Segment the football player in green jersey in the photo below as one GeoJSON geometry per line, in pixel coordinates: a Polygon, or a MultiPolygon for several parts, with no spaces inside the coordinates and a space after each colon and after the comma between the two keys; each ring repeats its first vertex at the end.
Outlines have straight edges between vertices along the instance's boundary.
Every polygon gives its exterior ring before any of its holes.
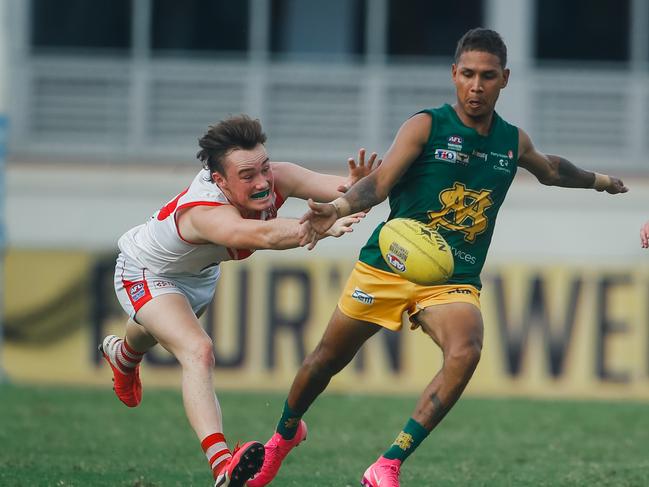
{"type": "Polygon", "coordinates": [[[355,185],[348,193],[329,203],[309,202],[310,211],[302,218],[318,232],[325,232],[337,218],[372,207],[389,197],[391,211],[389,218],[414,218],[431,226],[442,234],[452,248],[455,262],[454,274],[444,286],[419,286],[395,274],[381,256],[378,244],[379,225],[363,248],[321,341],[303,363],[294,380],[275,434],[266,445],[265,460],[260,474],[248,483],[252,487],[264,486],[273,479],[287,453],[306,437],[306,425],[301,418],[332,377],[349,363],[363,344],[383,327],[394,330],[401,329],[403,312],[407,312],[413,329],[420,327],[443,350],[443,365],[424,390],[404,428],[380,458],[366,470],[360,482],[367,487],[398,487],[401,465],[448,413],[463,392],[480,359],[483,339],[483,325],[479,302],[480,275],[491,239],[497,214],[518,167],[527,169],[544,185],[593,189],[615,194],[628,191],[618,178],[581,169],[563,157],[543,154],[536,149],[527,133],[503,120],[495,111],[496,102],[509,77],[506,47],[499,34],[491,30],[479,28],[467,32],[458,43],[452,72],[457,98],[454,104],[421,111],[404,122],[378,169],[355,185]]]}

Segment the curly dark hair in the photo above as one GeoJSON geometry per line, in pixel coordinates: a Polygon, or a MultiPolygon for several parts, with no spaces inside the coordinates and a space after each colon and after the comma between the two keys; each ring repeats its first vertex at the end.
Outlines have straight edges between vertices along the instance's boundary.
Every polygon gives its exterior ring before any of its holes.
{"type": "Polygon", "coordinates": [[[224,159],[231,150],[236,149],[253,150],[258,144],[264,144],[267,138],[258,119],[253,119],[244,114],[225,119],[214,125],[210,125],[206,133],[198,141],[201,150],[197,152],[196,156],[202,163],[205,169],[225,175],[224,159]]]}
{"type": "Polygon", "coordinates": [[[484,28],[475,28],[468,31],[462,36],[458,42],[455,54],[455,62],[457,63],[460,57],[464,52],[471,51],[480,51],[489,53],[498,57],[503,69],[507,66],[507,48],[501,36],[495,31],[484,28]]]}

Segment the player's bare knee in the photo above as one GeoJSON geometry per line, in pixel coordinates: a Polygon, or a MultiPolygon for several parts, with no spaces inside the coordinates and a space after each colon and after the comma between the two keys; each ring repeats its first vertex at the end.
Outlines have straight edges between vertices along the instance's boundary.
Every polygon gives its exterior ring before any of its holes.
{"type": "Polygon", "coordinates": [[[305,363],[311,370],[318,371],[327,370],[330,358],[328,354],[319,346],[305,359],[305,363]]]}
{"type": "Polygon", "coordinates": [[[194,340],[184,348],[182,352],[177,355],[177,358],[183,367],[190,366],[195,367],[197,366],[204,369],[213,369],[215,365],[215,359],[212,340],[206,337],[205,338],[194,340]]]}
{"type": "Polygon", "coordinates": [[[214,354],[213,349],[210,349],[208,353],[207,351],[199,357],[200,362],[203,366],[205,368],[208,370],[213,370],[215,366],[215,358],[214,354]]]}
{"type": "Polygon", "coordinates": [[[319,375],[328,375],[333,376],[344,367],[332,348],[320,343],[312,353],[308,355],[304,362],[304,365],[310,368],[313,373],[319,375]]]}
{"type": "Polygon", "coordinates": [[[214,352],[213,343],[210,339],[206,339],[201,341],[198,350],[198,357],[202,365],[210,369],[213,369],[215,365],[215,359],[214,352]]]}
{"type": "Polygon", "coordinates": [[[482,340],[468,340],[451,348],[448,351],[445,355],[445,363],[468,368],[474,368],[478,363],[481,357],[482,345],[482,340]]]}

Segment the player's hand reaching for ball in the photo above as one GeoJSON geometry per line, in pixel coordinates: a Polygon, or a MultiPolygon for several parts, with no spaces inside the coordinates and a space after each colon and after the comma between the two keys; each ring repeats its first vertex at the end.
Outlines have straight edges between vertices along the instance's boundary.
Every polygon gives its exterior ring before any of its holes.
{"type": "Polygon", "coordinates": [[[361,221],[366,215],[363,211],[355,214],[343,217],[335,221],[333,225],[323,234],[319,234],[315,232],[308,221],[302,224],[305,228],[305,232],[300,242],[301,247],[307,245],[307,250],[312,250],[320,239],[327,237],[333,237],[337,238],[347,233],[353,232],[353,225],[361,221]]]}
{"type": "Polygon", "coordinates": [[[347,182],[343,185],[339,186],[337,190],[343,193],[347,192],[351,186],[364,177],[370,174],[372,170],[378,168],[381,163],[381,159],[375,164],[377,157],[377,153],[372,153],[366,163],[365,161],[366,149],[360,148],[358,155],[358,164],[352,156],[348,160],[349,173],[347,182]]]}
{"type": "Polygon", "coordinates": [[[315,242],[311,247],[310,243],[318,241],[319,237],[316,231],[315,231],[308,220],[304,222],[300,221],[298,236],[300,240],[299,241],[299,245],[302,247],[309,244],[309,250],[315,246],[315,242]]]}
{"type": "Polygon", "coordinates": [[[640,233],[641,247],[644,248],[649,248],[649,221],[647,221],[641,228],[640,233]]]}
{"type": "Polygon", "coordinates": [[[347,233],[353,232],[352,224],[353,225],[361,221],[361,219],[365,217],[365,212],[360,212],[336,220],[329,230],[324,235],[334,237],[339,237],[347,233]]]}
{"type": "Polygon", "coordinates": [[[318,203],[309,198],[308,203],[310,209],[300,218],[300,223],[304,223],[308,222],[314,231],[321,234],[325,234],[331,227],[338,218],[336,207],[331,203],[318,203]]]}

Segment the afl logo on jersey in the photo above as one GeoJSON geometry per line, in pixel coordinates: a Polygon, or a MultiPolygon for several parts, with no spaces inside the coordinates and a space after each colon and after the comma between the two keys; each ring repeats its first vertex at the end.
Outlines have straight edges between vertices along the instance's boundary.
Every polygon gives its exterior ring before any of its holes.
{"type": "Polygon", "coordinates": [[[143,297],[144,297],[145,293],[146,293],[144,285],[144,283],[140,282],[132,285],[129,290],[129,293],[132,301],[137,301],[143,297]]]}
{"type": "Polygon", "coordinates": [[[442,149],[436,149],[434,155],[435,160],[440,160],[450,162],[455,162],[457,158],[457,154],[455,151],[442,149]]]}
{"type": "Polygon", "coordinates": [[[461,136],[457,135],[452,135],[448,137],[447,143],[449,148],[454,149],[460,150],[462,149],[463,139],[461,136]]]}

